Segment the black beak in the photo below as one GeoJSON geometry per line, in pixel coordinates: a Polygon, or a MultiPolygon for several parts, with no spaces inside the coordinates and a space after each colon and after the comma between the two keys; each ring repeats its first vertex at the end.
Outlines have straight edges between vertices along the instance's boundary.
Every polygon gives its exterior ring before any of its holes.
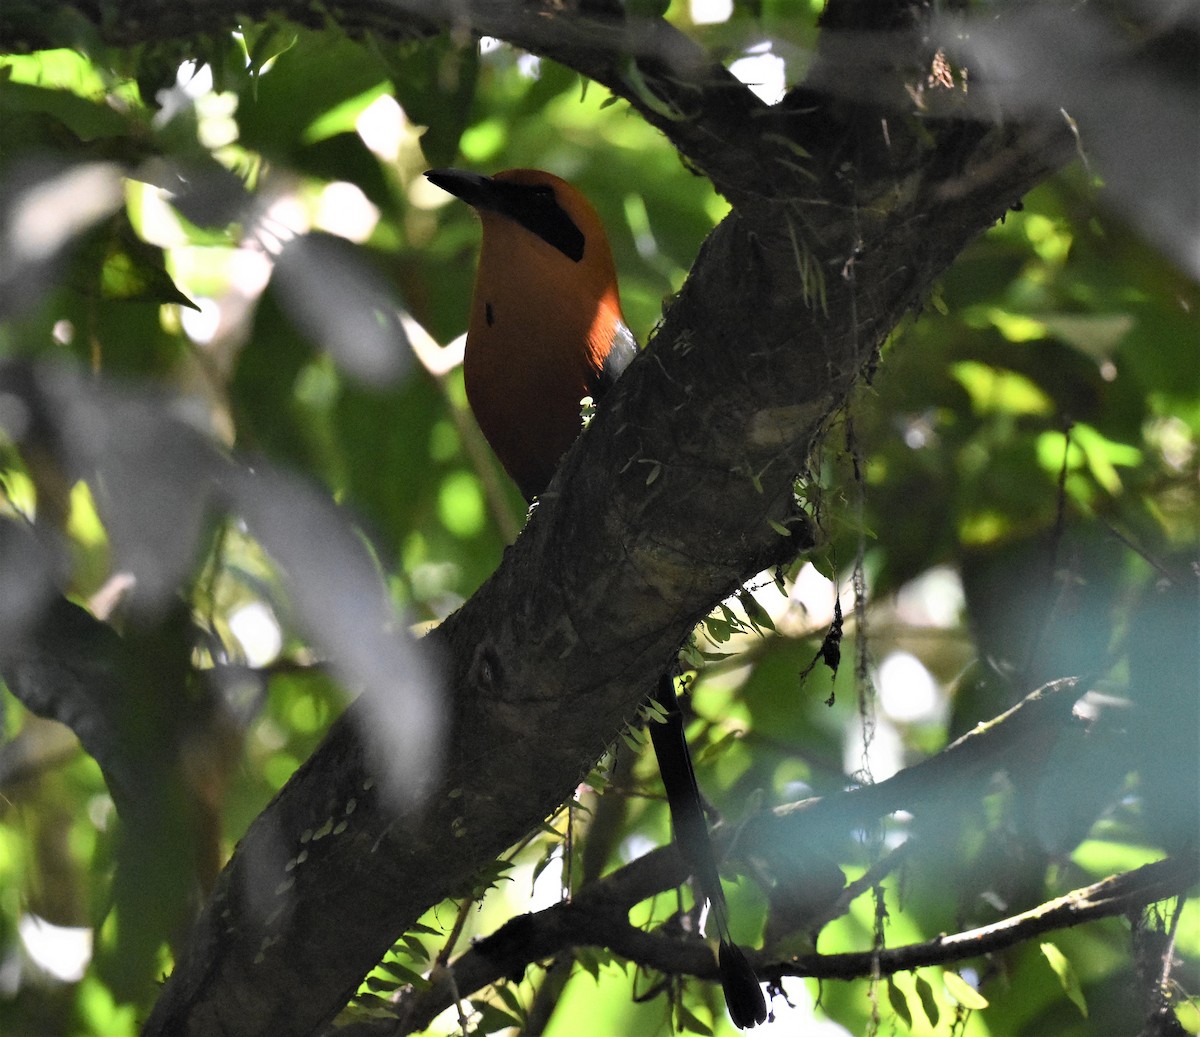
{"type": "Polygon", "coordinates": [[[428,170],[424,175],[431,183],[475,208],[497,208],[496,201],[495,181],[490,177],[463,170],[444,168],[428,170]]]}
{"type": "Polygon", "coordinates": [[[584,255],[585,241],[583,233],[559,204],[551,186],[523,184],[456,169],[433,169],[424,174],[430,182],[478,210],[489,210],[513,220],[557,250],[573,262],[579,262],[584,255]]]}

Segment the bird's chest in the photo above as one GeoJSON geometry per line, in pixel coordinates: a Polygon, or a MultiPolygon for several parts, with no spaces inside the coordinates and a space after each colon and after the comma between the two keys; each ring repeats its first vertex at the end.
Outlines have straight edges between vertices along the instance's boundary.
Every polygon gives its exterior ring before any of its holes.
{"type": "Polygon", "coordinates": [[[592,338],[596,318],[595,307],[563,305],[560,299],[541,299],[535,309],[520,294],[508,293],[476,297],[467,341],[466,368],[467,390],[473,409],[478,401],[486,411],[526,415],[526,420],[536,420],[536,416],[569,413],[572,435],[578,427],[578,406],[598,370],[592,338]]]}
{"type": "Polygon", "coordinates": [[[597,372],[589,339],[593,322],[587,315],[542,304],[534,317],[516,296],[480,297],[475,300],[464,360],[467,397],[484,435],[527,497],[542,491],[563,453],[580,431],[580,399],[588,394],[597,372]]]}

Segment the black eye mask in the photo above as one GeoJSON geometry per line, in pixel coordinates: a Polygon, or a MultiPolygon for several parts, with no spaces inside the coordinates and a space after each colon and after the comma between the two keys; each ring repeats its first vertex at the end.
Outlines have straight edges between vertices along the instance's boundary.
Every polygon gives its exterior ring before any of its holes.
{"type": "Polygon", "coordinates": [[[552,187],[544,184],[532,185],[499,180],[459,170],[440,169],[428,171],[425,175],[432,183],[477,209],[492,211],[511,219],[540,238],[575,263],[582,260],[585,248],[585,237],[577,225],[559,204],[552,187]]]}

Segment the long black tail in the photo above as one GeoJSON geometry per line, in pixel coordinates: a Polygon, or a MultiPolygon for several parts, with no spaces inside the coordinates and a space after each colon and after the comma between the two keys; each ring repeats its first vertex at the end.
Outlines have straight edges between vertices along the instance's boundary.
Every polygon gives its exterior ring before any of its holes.
{"type": "Polygon", "coordinates": [[[767,1015],[766,1003],[758,977],[742,950],[731,940],[728,911],[686,738],[673,673],[667,672],[660,677],[654,699],[665,714],[666,722],[649,724],[651,736],[667,797],[675,842],[708,901],[720,941],[719,962],[725,999],[732,1021],[741,1029],[763,1023],[767,1015]]]}

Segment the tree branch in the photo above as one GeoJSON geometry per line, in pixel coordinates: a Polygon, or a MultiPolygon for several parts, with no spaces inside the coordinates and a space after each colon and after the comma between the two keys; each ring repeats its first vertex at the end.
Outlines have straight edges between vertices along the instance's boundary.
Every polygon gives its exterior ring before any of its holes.
{"type": "MultiPolygon", "coordinates": [[[[753,172],[766,106],[694,41],[662,19],[608,14],[537,0],[356,0],[337,6],[337,23],[350,34],[369,32],[389,40],[451,32],[459,36],[492,36],[563,64],[623,97],[650,123],[663,131],[681,153],[719,184],[737,185],[753,172]]],[[[327,8],[300,0],[215,0],[211,3],[162,5],[151,0],[127,0],[101,5],[77,1],[27,5],[16,0],[0,10],[0,50],[15,51],[63,45],[64,27],[72,26],[84,42],[93,31],[108,44],[123,46],[209,35],[232,30],[245,21],[287,20],[324,29],[330,16],[327,8]]]]}
{"type": "MultiPolygon", "coordinates": [[[[457,959],[448,970],[434,976],[430,988],[400,997],[394,1018],[355,1023],[335,1030],[345,1037],[381,1037],[418,1032],[460,998],[510,977],[520,976],[530,964],[585,945],[606,948],[643,967],[671,975],[688,975],[711,981],[720,978],[712,949],[700,936],[644,931],[630,925],[626,915],[643,890],[622,888],[619,880],[604,880],[572,899],[532,915],[520,915],[457,959]]],[[[754,966],[761,976],[777,984],[786,976],[847,980],[892,974],[930,966],[945,966],[1018,945],[1046,933],[1118,915],[1136,913],[1147,905],[1183,894],[1200,881],[1200,861],[1194,856],[1170,857],[1075,890],[1036,907],[985,926],[915,944],[864,952],[800,955],[781,961],[757,954],[754,966]]]]}
{"type": "MultiPolygon", "coordinates": [[[[972,796],[972,778],[985,779],[997,770],[1019,771],[1027,766],[1031,732],[1040,747],[1052,742],[1071,719],[1078,681],[1067,678],[1037,690],[1002,715],[981,724],[935,756],[876,785],[848,789],[831,796],[764,811],[740,826],[720,825],[713,832],[718,854],[768,861],[771,874],[780,874],[779,861],[814,860],[827,844],[849,837],[853,830],[901,808],[916,815],[945,808],[947,798],[958,802],[972,796]]],[[[682,933],[647,933],[629,925],[628,914],[635,905],[687,882],[687,867],[672,845],[646,854],[576,893],[571,901],[510,922],[460,956],[446,976],[435,973],[431,988],[404,996],[397,1005],[399,1032],[411,1032],[425,1026],[451,1003],[505,977],[521,975],[529,965],[581,945],[603,946],[641,965],[666,973],[715,978],[717,965],[706,942],[682,933]]],[[[843,912],[850,899],[839,885],[829,889],[830,903],[810,905],[826,921],[843,912]]],[[[840,973],[822,971],[839,956],[814,956],[816,970],[805,975],[852,978],[840,973]]],[[[788,975],[788,965],[762,957],[763,974],[788,975]]],[[[382,1024],[375,1031],[365,1024],[349,1033],[393,1032],[382,1024]]]]}
{"type": "MultiPolygon", "coordinates": [[[[666,137],[691,167],[707,176],[735,204],[756,198],[785,198],[795,193],[798,155],[830,173],[844,157],[847,140],[860,147],[869,136],[876,160],[895,168],[897,157],[917,146],[904,121],[911,112],[908,86],[922,87],[936,43],[928,35],[953,39],[962,33],[957,23],[920,21],[916,8],[871,0],[829,5],[810,81],[792,93],[791,103],[769,107],[696,42],[663,19],[624,15],[616,5],[604,13],[585,4],[559,4],[541,0],[351,0],[336,7],[337,24],[349,34],[373,33],[385,41],[449,33],[459,36],[493,37],[553,60],[612,90],[666,137]],[[895,115],[886,150],[878,130],[880,114],[895,115]],[[843,99],[837,111],[828,110],[830,100],[843,99]]],[[[248,22],[286,20],[320,29],[328,27],[330,11],[306,0],[216,0],[203,4],[163,5],[152,0],[119,0],[101,5],[85,0],[56,0],[50,3],[10,0],[0,11],[0,52],[101,42],[117,46],[210,37],[248,22]]],[[[992,119],[995,101],[962,95],[936,99],[941,119],[992,119]]],[[[1052,137],[1067,137],[1066,127],[1058,123],[1052,137]]]]}
{"type": "Polygon", "coordinates": [[[869,952],[829,955],[803,955],[779,966],[759,965],[762,974],[772,976],[809,976],[819,978],[846,979],[870,976],[877,963],[880,974],[886,975],[933,965],[966,960],[1022,943],[1041,934],[1139,910],[1152,903],[1183,894],[1200,882],[1200,861],[1193,855],[1167,858],[1128,872],[1120,873],[990,925],[921,943],[869,952]]]}

